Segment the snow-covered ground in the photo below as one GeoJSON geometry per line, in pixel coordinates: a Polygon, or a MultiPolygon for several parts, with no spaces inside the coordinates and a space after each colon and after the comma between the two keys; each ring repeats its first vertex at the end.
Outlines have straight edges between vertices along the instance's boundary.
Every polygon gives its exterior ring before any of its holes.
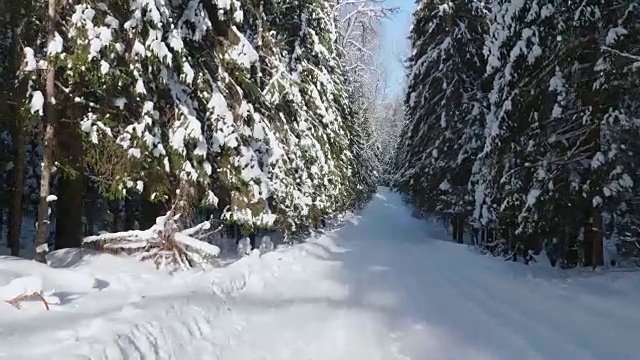
{"type": "Polygon", "coordinates": [[[633,273],[590,274],[553,269],[544,264],[526,266],[476,254],[467,247],[437,240],[446,237],[438,227],[413,218],[398,196],[382,189],[368,207],[341,229],[316,236],[304,244],[279,248],[262,256],[256,253],[224,268],[197,273],[182,272],[171,275],[130,259],[75,250],[53,253],[50,268],[24,260],[0,258],[0,296],[9,296],[18,287],[41,290],[51,304],[48,312],[35,300],[18,310],[8,304],[0,304],[0,359],[75,359],[221,359],[236,360],[253,359],[294,360],[457,359],[640,359],[637,345],[640,328],[640,277],[633,273]]]}

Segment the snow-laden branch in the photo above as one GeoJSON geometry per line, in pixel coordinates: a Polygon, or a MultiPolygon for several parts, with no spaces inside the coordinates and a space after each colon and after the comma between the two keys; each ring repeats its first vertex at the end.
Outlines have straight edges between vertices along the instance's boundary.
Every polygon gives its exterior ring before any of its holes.
{"type": "Polygon", "coordinates": [[[602,46],[601,49],[609,51],[617,55],[619,55],[626,58],[637,61],[640,61],[640,56],[631,54],[630,53],[622,52],[618,50],[611,48],[607,46],[602,46]]]}

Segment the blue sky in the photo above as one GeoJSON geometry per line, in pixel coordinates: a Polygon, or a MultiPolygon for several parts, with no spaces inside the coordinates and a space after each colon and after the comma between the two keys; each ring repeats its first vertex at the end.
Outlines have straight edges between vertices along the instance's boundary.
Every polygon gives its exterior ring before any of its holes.
{"type": "Polygon", "coordinates": [[[388,89],[390,94],[396,94],[400,91],[404,75],[404,69],[400,59],[409,52],[408,47],[409,44],[407,39],[412,19],[412,14],[416,6],[415,0],[388,0],[385,4],[395,7],[399,7],[401,11],[392,18],[384,21],[382,31],[383,36],[382,43],[381,57],[384,64],[388,89]]]}

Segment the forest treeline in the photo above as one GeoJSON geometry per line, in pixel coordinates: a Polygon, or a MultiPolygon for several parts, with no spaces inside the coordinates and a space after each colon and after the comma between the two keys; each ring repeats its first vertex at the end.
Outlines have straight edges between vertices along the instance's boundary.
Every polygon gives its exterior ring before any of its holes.
{"type": "Polygon", "coordinates": [[[373,108],[383,91],[376,61],[377,21],[394,11],[373,0],[184,0],[164,2],[153,1],[91,0],[67,1],[1,0],[0,9],[0,145],[0,225],[14,256],[32,239],[24,238],[25,228],[33,228],[37,219],[36,250],[38,259],[50,248],[80,247],[82,237],[100,231],[117,231],[149,227],[179,199],[187,200],[189,209],[240,227],[245,234],[264,228],[295,232],[317,225],[325,217],[364,204],[374,191],[381,157],[371,124],[373,108]]]}
{"type": "Polygon", "coordinates": [[[618,252],[627,257],[638,256],[640,173],[640,7],[637,0],[526,0],[461,1],[423,0],[418,3],[411,32],[411,55],[408,61],[408,81],[405,102],[405,121],[396,153],[394,185],[421,214],[441,216],[452,223],[454,240],[462,242],[465,233],[486,250],[517,260],[545,250],[553,265],[557,263],[564,267],[604,265],[603,243],[615,242],[618,252]]]}

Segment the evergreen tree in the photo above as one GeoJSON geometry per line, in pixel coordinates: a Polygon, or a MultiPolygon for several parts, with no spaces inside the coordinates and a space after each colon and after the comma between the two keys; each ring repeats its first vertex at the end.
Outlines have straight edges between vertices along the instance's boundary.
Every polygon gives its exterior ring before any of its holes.
{"type": "MultiPolygon", "coordinates": [[[[90,0],[73,3],[56,3],[49,23],[44,9],[38,4],[34,26],[22,27],[11,21],[7,28],[33,29],[30,36],[20,34],[22,58],[6,63],[21,68],[22,89],[9,81],[1,101],[17,104],[27,118],[23,141],[14,135],[8,114],[0,118],[3,148],[25,144],[25,189],[41,198],[40,225],[55,219],[56,247],[79,246],[82,232],[91,233],[106,227],[111,230],[153,226],[156,217],[165,214],[170,205],[189,197],[192,207],[208,210],[223,221],[242,227],[246,235],[264,227],[295,231],[316,225],[322,218],[350,208],[367,199],[374,189],[374,170],[364,149],[370,134],[358,127],[366,123],[366,116],[349,102],[350,88],[343,74],[333,1],[317,0],[290,2],[261,0],[212,2],[189,1],[168,3],[140,2],[102,2],[90,0]],[[53,198],[35,190],[39,185],[50,187],[53,198]],[[96,219],[97,209],[105,209],[109,218],[96,219]],[[42,174],[39,164],[44,158],[48,165],[42,174]],[[42,26],[51,24],[49,34],[42,26]]],[[[41,244],[49,243],[47,230],[37,236],[41,244]]],[[[2,46],[11,47],[18,43],[3,38],[2,46]]],[[[2,210],[9,208],[9,199],[0,199],[2,210]]],[[[3,158],[0,165],[8,167],[16,163],[3,158]]],[[[3,78],[16,73],[2,67],[3,78]]],[[[8,189],[11,178],[2,180],[2,187],[8,189]]]]}
{"type": "Polygon", "coordinates": [[[482,122],[485,111],[484,97],[479,90],[484,68],[484,59],[482,55],[483,35],[486,25],[484,4],[474,1],[451,2],[447,1],[423,1],[417,9],[412,32],[413,53],[409,61],[410,72],[407,96],[405,103],[407,120],[398,150],[399,158],[398,186],[402,189],[411,188],[412,196],[417,197],[421,207],[430,213],[443,214],[454,219],[456,232],[453,237],[462,242],[462,219],[467,216],[470,200],[467,190],[473,162],[480,149],[482,137],[482,122]]]}
{"type": "Polygon", "coordinates": [[[635,237],[638,222],[635,216],[638,168],[634,159],[637,149],[637,105],[635,100],[638,86],[637,59],[638,39],[637,19],[639,10],[637,1],[601,1],[565,2],[553,0],[518,1],[502,0],[490,2],[490,9],[475,2],[425,1],[417,7],[412,34],[413,53],[409,60],[409,86],[406,99],[406,122],[401,134],[396,156],[396,185],[413,205],[426,213],[454,218],[454,239],[460,240],[462,218],[472,215],[466,222],[483,229],[484,246],[493,253],[529,261],[530,253],[546,248],[552,264],[598,266],[603,264],[603,236],[620,240],[635,237]],[[484,36],[484,52],[479,53],[484,36]]]}
{"type": "Polygon", "coordinates": [[[490,33],[486,43],[488,57],[487,74],[492,83],[489,95],[490,107],[485,126],[486,139],[483,150],[475,165],[474,182],[476,203],[475,216],[481,224],[501,228],[500,237],[508,243],[504,251],[509,254],[524,243],[526,236],[520,237],[522,233],[535,234],[546,226],[539,218],[553,209],[544,208],[537,203],[542,197],[550,198],[554,188],[547,176],[556,172],[544,158],[547,137],[545,121],[552,113],[553,101],[549,101],[548,87],[561,83],[561,79],[556,78],[553,63],[557,61],[563,45],[555,39],[560,35],[555,31],[564,27],[552,1],[515,2],[509,1],[498,1],[493,4],[490,33]]]}

